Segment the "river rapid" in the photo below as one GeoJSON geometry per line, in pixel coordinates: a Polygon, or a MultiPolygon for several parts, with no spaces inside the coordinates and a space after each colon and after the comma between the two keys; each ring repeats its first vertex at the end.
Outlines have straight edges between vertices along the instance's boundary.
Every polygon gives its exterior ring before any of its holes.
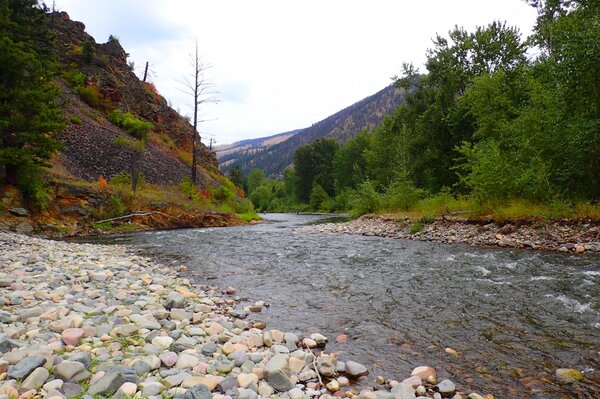
{"type": "Polygon", "coordinates": [[[196,284],[236,287],[238,296],[247,298],[245,305],[265,299],[271,307],[248,317],[265,321],[268,328],[307,333],[319,331],[330,339],[327,350],[339,352],[339,359],[358,361],[368,366],[372,373],[362,384],[373,385],[375,375],[401,380],[409,376],[414,366],[429,365],[437,368],[439,380],[448,377],[468,391],[493,394],[498,398],[599,398],[600,392],[600,257],[596,255],[576,255],[440,244],[406,240],[297,231],[297,227],[324,221],[325,216],[278,214],[267,214],[265,223],[244,227],[197,229],[141,233],[101,240],[135,245],[146,253],[177,265],[187,264],[187,275],[196,284]],[[573,368],[584,371],[587,377],[583,382],[560,383],[553,374],[557,368],[573,368]],[[348,334],[347,343],[334,343],[339,334],[348,334]]]}

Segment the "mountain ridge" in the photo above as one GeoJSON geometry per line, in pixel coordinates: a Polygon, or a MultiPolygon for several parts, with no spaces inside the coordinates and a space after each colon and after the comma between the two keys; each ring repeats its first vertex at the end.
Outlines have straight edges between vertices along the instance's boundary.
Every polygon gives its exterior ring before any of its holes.
{"type": "MultiPolygon", "coordinates": [[[[342,144],[354,137],[361,132],[377,125],[385,115],[391,114],[404,100],[405,89],[390,85],[380,91],[357,102],[315,123],[309,127],[301,129],[282,142],[246,153],[240,155],[236,158],[230,154],[218,156],[222,171],[226,173],[234,166],[239,166],[245,174],[254,168],[260,168],[264,170],[266,175],[273,178],[277,178],[283,176],[283,171],[293,163],[293,155],[296,149],[303,145],[309,144],[321,137],[332,137],[342,144]]],[[[260,140],[265,138],[252,139],[260,140]]]]}

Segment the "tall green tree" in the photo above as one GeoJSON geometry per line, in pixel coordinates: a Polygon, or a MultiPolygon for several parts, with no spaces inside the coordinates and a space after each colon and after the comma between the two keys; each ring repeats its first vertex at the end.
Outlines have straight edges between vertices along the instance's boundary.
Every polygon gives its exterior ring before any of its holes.
{"type": "Polygon", "coordinates": [[[47,27],[47,17],[44,10],[34,0],[0,0],[0,79],[0,165],[4,165],[6,183],[15,184],[20,174],[27,173],[45,166],[59,145],[55,138],[56,134],[64,127],[61,115],[55,101],[58,91],[52,80],[55,65],[52,47],[52,37],[47,27]]]}
{"type": "Polygon", "coordinates": [[[248,190],[247,186],[247,182],[240,167],[241,166],[236,165],[229,170],[228,176],[232,183],[236,186],[243,189],[245,192],[248,190]]]}

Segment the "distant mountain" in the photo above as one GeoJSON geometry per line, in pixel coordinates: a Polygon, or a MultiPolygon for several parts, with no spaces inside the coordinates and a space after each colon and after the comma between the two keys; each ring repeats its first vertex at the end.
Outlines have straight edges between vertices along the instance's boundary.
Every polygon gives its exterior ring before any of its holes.
{"type": "Polygon", "coordinates": [[[261,138],[243,140],[232,144],[221,145],[214,147],[215,152],[221,166],[223,168],[234,163],[244,156],[255,154],[256,152],[265,150],[272,146],[280,143],[288,139],[294,135],[302,131],[304,129],[298,129],[296,130],[261,138]]]}
{"type": "Polygon", "coordinates": [[[222,170],[225,174],[234,165],[239,165],[245,174],[256,167],[262,168],[268,177],[280,177],[285,169],[293,164],[293,155],[298,147],[311,143],[321,137],[330,137],[344,143],[366,129],[370,129],[378,124],[384,116],[393,113],[398,106],[404,101],[404,90],[391,85],[376,93],[318,122],[307,128],[259,139],[243,141],[230,146],[217,154],[222,170]],[[259,143],[252,147],[247,141],[259,143]],[[241,151],[236,152],[234,148],[240,148],[247,147],[241,151]],[[279,142],[267,144],[272,139],[279,142]]]}

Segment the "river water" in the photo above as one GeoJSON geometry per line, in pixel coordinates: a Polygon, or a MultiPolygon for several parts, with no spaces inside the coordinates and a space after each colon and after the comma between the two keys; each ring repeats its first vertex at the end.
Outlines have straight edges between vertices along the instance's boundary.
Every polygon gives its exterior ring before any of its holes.
{"type": "Polygon", "coordinates": [[[374,375],[403,380],[415,366],[430,365],[438,369],[438,379],[448,377],[467,392],[476,391],[502,398],[600,398],[600,258],[596,255],[576,255],[452,245],[403,240],[297,231],[297,227],[321,221],[323,216],[268,214],[266,223],[245,227],[197,229],[142,233],[112,238],[112,242],[135,244],[145,252],[177,265],[186,264],[189,278],[197,284],[237,288],[237,295],[248,298],[245,304],[264,299],[272,305],[261,313],[249,316],[266,322],[268,328],[307,333],[318,331],[330,338],[327,350],[339,352],[339,359],[358,361],[367,365],[373,373],[364,384],[374,384],[374,375]],[[559,383],[554,376],[556,368],[574,368],[586,372],[587,380],[572,384],[559,383]],[[337,344],[332,341],[340,334],[348,334],[348,342],[337,344]],[[445,348],[451,348],[460,355],[446,353],[445,348]]]}

